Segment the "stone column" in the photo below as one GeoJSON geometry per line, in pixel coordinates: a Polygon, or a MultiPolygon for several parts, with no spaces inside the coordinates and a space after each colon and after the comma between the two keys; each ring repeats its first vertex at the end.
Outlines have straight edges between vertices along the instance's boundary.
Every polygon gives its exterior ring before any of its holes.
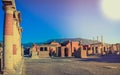
{"type": "Polygon", "coordinates": [[[10,74],[14,72],[13,63],[13,15],[14,9],[13,8],[9,6],[5,6],[4,8],[5,12],[5,16],[4,27],[4,69],[5,73],[9,74],[10,72],[10,74]]]}
{"type": "Polygon", "coordinates": [[[2,72],[3,68],[3,49],[4,48],[0,47],[0,69],[2,72]]]}
{"type": "Polygon", "coordinates": [[[61,47],[61,57],[64,57],[65,55],[64,47],[61,47]]]}
{"type": "Polygon", "coordinates": [[[87,58],[87,55],[86,50],[81,50],[80,53],[80,58],[87,58]]]}
{"type": "Polygon", "coordinates": [[[94,54],[98,53],[96,51],[96,46],[94,46],[94,54]]]}
{"type": "Polygon", "coordinates": [[[104,47],[100,48],[102,49],[101,52],[102,50],[101,55],[105,55],[106,54],[106,50],[105,52],[104,47]]]}
{"type": "Polygon", "coordinates": [[[71,57],[72,53],[71,52],[71,48],[68,48],[68,57],[71,57]]]}
{"type": "Polygon", "coordinates": [[[23,61],[24,59],[23,60],[24,57],[24,48],[25,47],[21,46],[22,50],[21,54],[22,58],[23,61]]]}
{"type": "Polygon", "coordinates": [[[99,55],[101,55],[101,51],[102,53],[101,48],[99,45],[97,50],[99,55]]]}
{"type": "MultiPolygon", "coordinates": [[[[13,59],[14,67],[17,68],[18,60],[19,62],[18,55],[18,44],[16,43],[20,40],[16,40],[18,39],[18,31],[16,23],[17,25],[17,20],[14,16],[13,21],[13,59]]],[[[12,14],[15,15],[15,14],[16,13],[12,14]]]]}
{"type": "MultiPolygon", "coordinates": [[[[17,29],[19,30],[16,31],[17,35],[18,35],[16,40],[17,46],[17,53],[18,63],[20,63],[22,62],[22,54],[21,56],[22,52],[22,50],[21,46],[22,48],[21,43],[21,34],[20,27],[17,27],[17,29]]],[[[18,26],[19,25],[19,22],[17,23],[18,25],[15,26],[18,26]]],[[[19,65],[20,64],[18,64],[18,65],[19,65]]]]}
{"type": "Polygon", "coordinates": [[[92,54],[94,54],[94,51],[93,46],[91,46],[92,54]]]}
{"type": "Polygon", "coordinates": [[[58,58],[58,47],[56,47],[56,55],[58,58]]]}

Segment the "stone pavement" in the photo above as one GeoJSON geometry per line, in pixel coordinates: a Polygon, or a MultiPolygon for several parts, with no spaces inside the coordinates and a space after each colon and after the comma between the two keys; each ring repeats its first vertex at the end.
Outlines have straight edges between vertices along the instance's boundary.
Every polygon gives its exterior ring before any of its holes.
{"type": "Polygon", "coordinates": [[[120,75],[120,63],[115,63],[103,62],[91,61],[87,62],[89,61],[83,61],[87,59],[71,58],[67,58],[69,59],[65,58],[65,59],[63,58],[43,59],[27,59],[29,58],[25,59],[25,63],[23,75],[120,75]]]}

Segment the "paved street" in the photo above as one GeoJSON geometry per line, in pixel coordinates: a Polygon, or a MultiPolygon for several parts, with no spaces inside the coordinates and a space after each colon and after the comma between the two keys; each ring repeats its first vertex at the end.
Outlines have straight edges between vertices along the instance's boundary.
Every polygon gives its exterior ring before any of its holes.
{"type": "Polygon", "coordinates": [[[72,58],[56,58],[50,59],[52,58],[44,59],[35,59],[37,60],[33,59],[25,58],[25,64],[24,71],[24,75],[120,75],[120,62],[119,58],[114,57],[112,58],[103,58],[105,59],[96,58],[92,59],[94,58],[83,59],[77,58],[76,59],[72,58]]]}

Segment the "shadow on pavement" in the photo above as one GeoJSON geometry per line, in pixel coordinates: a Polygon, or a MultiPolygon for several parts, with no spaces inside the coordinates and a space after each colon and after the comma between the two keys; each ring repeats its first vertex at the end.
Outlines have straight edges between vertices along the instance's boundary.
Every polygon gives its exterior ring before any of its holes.
{"type": "Polygon", "coordinates": [[[100,56],[96,58],[88,58],[77,60],[79,61],[92,62],[99,62],[112,63],[120,63],[120,55],[107,55],[105,56],[100,56]]]}

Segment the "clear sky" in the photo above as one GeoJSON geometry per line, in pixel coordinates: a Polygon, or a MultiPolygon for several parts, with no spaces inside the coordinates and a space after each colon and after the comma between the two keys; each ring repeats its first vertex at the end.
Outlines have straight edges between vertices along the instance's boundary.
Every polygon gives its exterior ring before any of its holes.
{"type": "MultiPolygon", "coordinates": [[[[120,32],[119,34],[120,28],[120,20],[115,20],[115,21],[105,17],[102,12],[100,2],[102,0],[16,0],[17,11],[18,10],[20,10],[22,15],[22,21],[21,25],[23,29],[22,40],[23,43],[30,42],[43,42],[49,39],[62,38],[80,38],[78,37],[91,39],[94,37],[103,35],[104,37],[105,42],[110,43],[120,43],[120,32]]],[[[2,2],[0,2],[0,40],[2,40],[3,36],[3,23],[4,13],[2,9],[2,2]]]]}

